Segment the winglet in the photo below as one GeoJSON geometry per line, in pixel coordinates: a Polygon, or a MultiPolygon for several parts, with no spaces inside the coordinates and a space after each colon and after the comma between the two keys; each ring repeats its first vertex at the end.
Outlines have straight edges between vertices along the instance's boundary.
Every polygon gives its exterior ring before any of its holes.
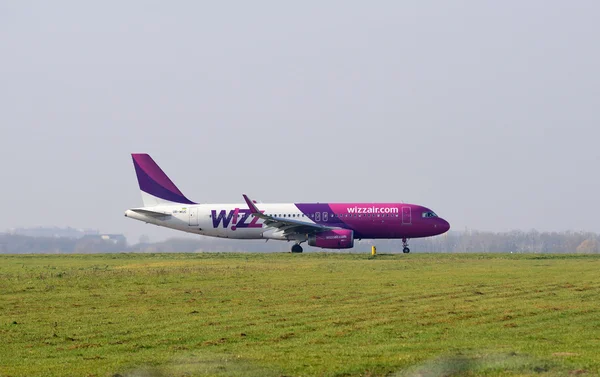
{"type": "Polygon", "coordinates": [[[243,197],[247,204],[253,215],[257,215],[258,216],[262,215],[262,214],[256,206],[252,200],[250,200],[246,194],[243,194],[243,197]]]}

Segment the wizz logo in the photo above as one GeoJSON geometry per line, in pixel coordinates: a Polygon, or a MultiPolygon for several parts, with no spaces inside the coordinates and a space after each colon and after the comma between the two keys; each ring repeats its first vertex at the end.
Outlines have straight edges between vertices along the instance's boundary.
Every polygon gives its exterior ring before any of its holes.
{"type": "Polygon", "coordinates": [[[228,229],[231,223],[231,230],[235,230],[238,228],[261,228],[263,224],[258,224],[257,222],[260,218],[251,215],[250,209],[242,209],[236,208],[227,212],[226,210],[222,210],[217,214],[217,210],[211,210],[211,216],[213,224],[213,228],[217,228],[221,226],[228,229]],[[250,221],[248,220],[252,217],[250,221]]]}

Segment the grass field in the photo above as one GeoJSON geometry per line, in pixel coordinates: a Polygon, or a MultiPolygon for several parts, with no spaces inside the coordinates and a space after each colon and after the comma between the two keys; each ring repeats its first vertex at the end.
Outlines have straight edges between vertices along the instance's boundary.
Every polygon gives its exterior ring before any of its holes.
{"type": "Polygon", "coordinates": [[[427,376],[600,376],[600,257],[580,255],[458,255],[454,254],[366,255],[329,253],[285,254],[145,254],[0,256],[0,376],[427,376]]]}

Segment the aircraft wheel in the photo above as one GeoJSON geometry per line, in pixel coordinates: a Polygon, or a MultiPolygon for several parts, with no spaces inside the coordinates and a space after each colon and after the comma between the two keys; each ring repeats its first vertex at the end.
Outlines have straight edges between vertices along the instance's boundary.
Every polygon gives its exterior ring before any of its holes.
{"type": "Polygon", "coordinates": [[[303,248],[298,244],[294,244],[291,249],[291,252],[294,253],[301,253],[303,252],[303,248]]]}
{"type": "Polygon", "coordinates": [[[403,249],[403,253],[410,253],[410,249],[408,247],[404,247],[403,249]]]}

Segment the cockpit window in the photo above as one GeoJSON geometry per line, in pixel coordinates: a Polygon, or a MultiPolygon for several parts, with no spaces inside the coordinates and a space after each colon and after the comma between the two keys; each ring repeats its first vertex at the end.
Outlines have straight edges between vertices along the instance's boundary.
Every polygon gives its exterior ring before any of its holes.
{"type": "Polygon", "coordinates": [[[426,211],[422,213],[422,217],[425,218],[431,218],[438,217],[434,212],[430,211],[426,211]]]}

